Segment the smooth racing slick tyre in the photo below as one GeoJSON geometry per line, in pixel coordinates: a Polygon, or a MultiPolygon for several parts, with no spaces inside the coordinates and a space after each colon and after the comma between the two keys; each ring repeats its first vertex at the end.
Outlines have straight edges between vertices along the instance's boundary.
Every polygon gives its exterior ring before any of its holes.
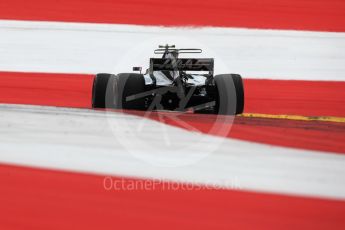
{"type": "Polygon", "coordinates": [[[222,75],[217,75],[214,77],[216,89],[216,105],[214,111],[215,114],[226,115],[234,115],[243,113],[244,107],[244,95],[243,82],[241,76],[236,74],[224,74],[222,75]]]}
{"type": "Polygon", "coordinates": [[[145,80],[142,74],[121,74],[117,75],[109,74],[97,74],[93,86],[93,91],[92,104],[93,108],[104,108],[117,109],[140,110],[145,110],[145,97],[140,97],[141,93],[145,92],[145,80]]]}
{"type": "Polygon", "coordinates": [[[92,108],[106,108],[106,94],[108,83],[110,78],[114,76],[115,75],[102,73],[96,75],[93,82],[92,97],[92,108]]]}

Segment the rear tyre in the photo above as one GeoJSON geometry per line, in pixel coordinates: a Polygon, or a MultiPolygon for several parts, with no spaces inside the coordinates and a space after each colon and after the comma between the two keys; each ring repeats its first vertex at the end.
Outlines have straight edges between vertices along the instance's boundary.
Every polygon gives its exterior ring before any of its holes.
{"type": "Polygon", "coordinates": [[[237,74],[232,74],[232,78],[234,82],[234,84],[236,91],[236,100],[237,98],[236,107],[236,114],[242,114],[244,110],[244,90],[243,81],[241,76],[237,74]]]}
{"type": "Polygon", "coordinates": [[[105,102],[107,87],[108,83],[110,78],[114,76],[115,75],[102,73],[96,75],[94,81],[93,80],[92,99],[92,108],[105,108],[106,106],[106,102],[105,102]]]}
{"type": "Polygon", "coordinates": [[[145,80],[142,74],[120,74],[110,78],[108,84],[106,95],[106,100],[105,100],[107,108],[122,109],[135,110],[145,110],[145,97],[141,97],[140,94],[145,92],[145,80]]]}
{"type": "Polygon", "coordinates": [[[214,77],[216,89],[216,100],[215,113],[222,115],[234,115],[243,113],[244,105],[244,92],[242,79],[240,75],[234,74],[225,74],[221,75],[218,75],[214,77]]]}

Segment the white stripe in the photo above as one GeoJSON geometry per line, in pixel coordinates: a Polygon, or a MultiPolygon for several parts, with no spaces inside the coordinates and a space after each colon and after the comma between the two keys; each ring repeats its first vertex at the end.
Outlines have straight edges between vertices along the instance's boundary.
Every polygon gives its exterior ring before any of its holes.
{"type": "Polygon", "coordinates": [[[76,23],[11,21],[0,20],[0,70],[15,71],[50,72],[81,73],[114,72],[114,73],[131,71],[131,67],[140,65],[147,66],[153,50],[158,44],[173,43],[184,48],[191,46],[202,48],[206,51],[205,56],[216,57],[216,73],[239,73],[246,77],[284,79],[331,80],[345,81],[345,33],[337,33],[267,30],[220,28],[172,28],[141,26],[76,23]]]}
{"type": "Polygon", "coordinates": [[[120,175],[216,185],[224,186],[228,188],[235,186],[248,190],[340,199],[345,199],[345,155],[291,149],[251,143],[196,134],[168,126],[163,126],[174,142],[170,148],[162,146],[156,141],[163,140],[161,128],[161,123],[145,119],[143,134],[142,138],[148,143],[156,143],[155,145],[145,147],[131,135],[130,131],[141,125],[142,118],[115,113],[111,113],[109,118],[104,112],[88,110],[53,108],[45,107],[0,105],[0,162],[101,174],[120,175]],[[163,167],[150,164],[150,157],[161,162],[165,160],[172,161],[176,160],[188,161],[194,158],[200,159],[185,166],[175,167],[163,167]],[[192,151],[184,144],[197,140],[203,138],[192,151]],[[208,156],[209,145],[219,144],[219,148],[208,156]],[[117,122],[118,126],[113,130],[109,128],[109,119],[117,122]],[[125,138],[129,140],[130,145],[123,146],[125,138]],[[129,153],[137,150],[142,156],[129,153]],[[122,132],[127,127],[129,132],[122,132]]]}

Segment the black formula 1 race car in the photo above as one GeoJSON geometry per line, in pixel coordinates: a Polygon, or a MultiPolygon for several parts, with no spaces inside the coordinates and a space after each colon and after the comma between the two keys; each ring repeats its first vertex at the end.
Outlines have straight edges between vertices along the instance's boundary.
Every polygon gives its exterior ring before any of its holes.
{"type": "Polygon", "coordinates": [[[243,114],[244,104],[244,90],[241,76],[237,74],[228,74],[214,75],[214,59],[200,58],[179,58],[179,54],[186,53],[201,53],[202,49],[177,49],[173,46],[165,45],[158,48],[154,53],[163,55],[162,58],[151,58],[149,67],[144,74],[141,67],[133,67],[133,71],[137,71],[141,73],[123,73],[115,75],[102,73],[96,75],[93,85],[92,102],[93,108],[102,108],[151,111],[158,110],[181,111],[192,111],[196,113],[203,113],[227,115],[243,114]]]}

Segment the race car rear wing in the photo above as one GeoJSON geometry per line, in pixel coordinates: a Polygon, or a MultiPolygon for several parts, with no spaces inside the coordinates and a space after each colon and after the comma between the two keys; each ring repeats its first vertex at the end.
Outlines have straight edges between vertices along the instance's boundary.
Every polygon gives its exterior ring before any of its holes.
{"type": "Polygon", "coordinates": [[[154,71],[209,71],[211,75],[212,73],[213,75],[214,67],[214,59],[200,58],[202,59],[190,59],[186,58],[174,59],[151,58],[150,61],[150,69],[149,69],[151,73],[154,71]]]}
{"type": "Polygon", "coordinates": [[[170,52],[185,53],[193,54],[198,53],[202,53],[202,50],[200,49],[189,48],[187,49],[176,49],[174,48],[175,46],[168,46],[168,48],[164,48],[161,46],[160,46],[162,48],[158,49],[157,49],[153,52],[156,54],[163,54],[167,52],[170,52]],[[174,47],[172,48],[170,47],[174,47]]]}

